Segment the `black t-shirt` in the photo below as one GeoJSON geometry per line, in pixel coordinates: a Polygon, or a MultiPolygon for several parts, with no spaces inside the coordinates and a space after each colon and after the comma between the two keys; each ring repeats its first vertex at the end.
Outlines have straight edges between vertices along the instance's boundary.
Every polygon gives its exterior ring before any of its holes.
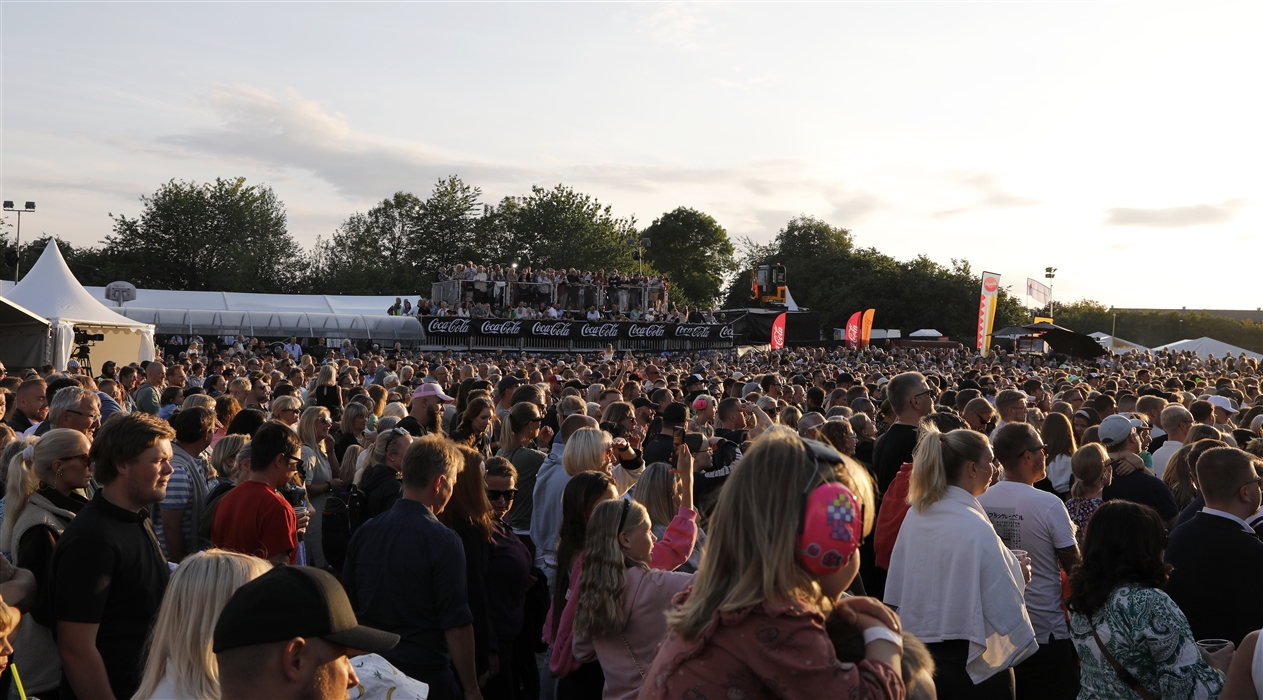
{"type": "Polygon", "coordinates": [[[897,474],[904,463],[910,462],[917,443],[918,431],[915,426],[899,423],[892,425],[876,442],[873,449],[872,466],[877,479],[879,491],[884,493],[897,474]]]}
{"type": "Polygon", "coordinates": [[[408,415],[397,423],[396,427],[405,429],[415,437],[421,437],[425,435],[425,431],[419,423],[418,419],[413,416],[408,415]]]}
{"type": "Polygon", "coordinates": [[[1153,507],[1164,521],[1174,518],[1181,513],[1169,488],[1161,479],[1139,470],[1125,476],[1114,475],[1112,483],[1103,489],[1102,496],[1103,501],[1125,500],[1153,507]]]}
{"type": "Polygon", "coordinates": [[[715,436],[729,440],[739,445],[743,444],[747,440],[748,431],[744,429],[733,430],[721,428],[715,431],[715,436]]]}
{"type": "MultiPolygon", "coordinates": [[[[70,523],[60,539],[54,552],[49,577],[53,618],[57,621],[98,624],[96,647],[103,660],[114,696],[118,698],[130,698],[137,690],[142,676],[145,642],[158,610],[169,579],[169,569],[146,513],[126,510],[105,499],[103,491],[99,491],[70,523]]],[[[62,698],[76,698],[63,671],[60,693],[62,698]]]]}

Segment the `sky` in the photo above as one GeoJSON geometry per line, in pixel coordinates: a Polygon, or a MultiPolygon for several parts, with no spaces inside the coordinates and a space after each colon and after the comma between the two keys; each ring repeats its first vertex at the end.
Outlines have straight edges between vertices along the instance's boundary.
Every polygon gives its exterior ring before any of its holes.
{"type": "MultiPolygon", "coordinates": [[[[0,190],[4,199],[37,202],[37,214],[23,216],[23,237],[54,234],[74,244],[95,244],[111,231],[108,214],[139,215],[141,197],[171,179],[202,181],[239,176],[271,186],[286,206],[290,231],[305,247],[397,190],[426,196],[438,178],[454,174],[481,188],[486,203],[561,183],[592,195],[643,226],[680,205],[708,212],[733,236],[768,241],[791,217],[805,213],[851,230],[856,242],[904,260],[923,254],[944,265],[964,258],[1022,296],[1026,280],[1056,266],[1055,300],[1091,299],[1123,308],[1255,308],[1263,305],[1258,273],[1263,199],[1263,98],[1258,91],[1263,3],[894,2],[810,3],[6,2],[0,3],[0,190]]],[[[810,284],[788,272],[790,287],[810,284]]]]}

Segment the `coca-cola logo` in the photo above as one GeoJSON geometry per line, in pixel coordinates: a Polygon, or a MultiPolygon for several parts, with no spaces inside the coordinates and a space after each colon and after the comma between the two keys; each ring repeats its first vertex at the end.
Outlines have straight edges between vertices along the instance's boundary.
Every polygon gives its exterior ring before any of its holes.
{"type": "Polygon", "coordinates": [[[569,337],[570,333],[571,324],[566,322],[547,323],[535,322],[530,328],[530,334],[534,336],[569,337]]]}
{"type": "Polygon", "coordinates": [[[429,320],[426,326],[426,332],[430,334],[451,334],[455,335],[469,333],[470,323],[469,318],[436,318],[429,320]]]}
{"type": "Polygon", "coordinates": [[[521,325],[521,321],[484,321],[480,324],[479,333],[483,335],[516,335],[520,333],[521,325]]]}
{"type": "Polygon", "coordinates": [[[724,339],[730,339],[734,338],[734,331],[733,327],[729,325],[725,325],[720,328],[719,334],[719,338],[724,339]]]}
{"type": "Polygon", "coordinates": [[[711,327],[702,325],[695,326],[677,325],[674,330],[674,337],[679,338],[708,339],[711,334],[711,327]]]}
{"type": "Polygon", "coordinates": [[[613,323],[597,324],[589,323],[581,326],[580,331],[581,337],[592,338],[614,338],[618,336],[618,325],[613,323]]]}
{"type": "Polygon", "coordinates": [[[665,336],[666,326],[662,324],[636,324],[628,327],[627,334],[629,338],[661,338],[665,336]]]}
{"type": "Polygon", "coordinates": [[[772,327],[771,348],[774,349],[779,349],[784,347],[784,326],[777,324],[772,327]]]}

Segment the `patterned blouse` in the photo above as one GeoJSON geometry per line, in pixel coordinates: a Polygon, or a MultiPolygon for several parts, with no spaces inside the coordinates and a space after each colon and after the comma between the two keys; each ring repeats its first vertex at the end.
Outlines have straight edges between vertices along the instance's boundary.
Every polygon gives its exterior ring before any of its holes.
{"type": "Polygon", "coordinates": [[[1076,538],[1081,547],[1084,542],[1084,536],[1087,523],[1091,516],[1103,503],[1102,498],[1092,498],[1086,499],[1073,497],[1065,500],[1065,506],[1073,523],[1076,527],[1076,538]]]}
{"type": "MultiPolygon", "coordinates": [[[[1097,634],[1117,661],[1130,672],[1156,697],[1195,700],[1215,700],[1222,690],[1224,676],[1204,661],[1194,640],[1185,615],[1163,591],[1154,588],[1123,585],[1113,591],[1105,606],[1093,616],[1097,634]]],[[[1112,700],[1141,697],[1118,679],[1111,665],[1100,652],[1087,617],[1072,610],[1070,620],[1071,634],[1081,662],[1081,691],[1077,700],[1112,700]]]]}

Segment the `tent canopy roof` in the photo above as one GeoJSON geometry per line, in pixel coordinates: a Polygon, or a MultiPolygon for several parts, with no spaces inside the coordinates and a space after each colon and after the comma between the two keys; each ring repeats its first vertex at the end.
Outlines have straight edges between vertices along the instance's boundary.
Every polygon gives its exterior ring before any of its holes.
{"type": "Polygon", "coordinates": [[[54,239],[51,239],[38,261],[20,282],[4,295],[6,299],[46,319],[87,325],[132,328],[142,328],[145,324],[138,323],[112,311],[101,302],[96,299],[80,284],[68,267],[54,239]]]}
{"type": "Polygon", "coordinates": [[[1187,339],[1154,348],[1155,351],[1168,350],[1175,352],[1187,351],[1194,352],[1201,358],[1205,358],[1212,354],[1219,358],[1223,358],[1230,354],[1236,358],[1244,353],[1247,358],[1263,359],[1263,354],[1258,353],[1207,337],[1202,337],[1195,339],[1187,339]]]}

